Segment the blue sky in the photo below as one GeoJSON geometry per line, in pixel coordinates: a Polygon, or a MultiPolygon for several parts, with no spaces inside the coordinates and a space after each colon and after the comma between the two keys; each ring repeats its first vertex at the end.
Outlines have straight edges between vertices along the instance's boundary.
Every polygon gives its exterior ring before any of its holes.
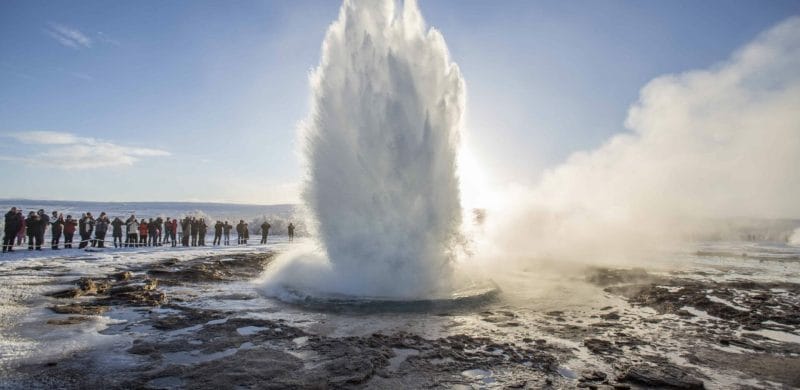
{"type": "MultiPolygon", "coordinates": [[[[295,155],[295,127],[308,114],[308,72],[317,64],[324,31],[339,11],[337,1],[264,1],[143,1],[129,2],[107,1],[0,1],[0,182],[0,198],[124,201],[191,200],[261,203],[293,202],[302,172],[295,155]]],[[[535,183],[544,169],[558,164],[574,151],[592,149],[622,130],[627,110],[645,83],[658,75],[712,66],[770,26],[800,12],[799,1],[520,1],[419,1],[428,24],[441,30],[468,86],[466,131],[479,161],[485,164],[495,182],[535,183]]]]}

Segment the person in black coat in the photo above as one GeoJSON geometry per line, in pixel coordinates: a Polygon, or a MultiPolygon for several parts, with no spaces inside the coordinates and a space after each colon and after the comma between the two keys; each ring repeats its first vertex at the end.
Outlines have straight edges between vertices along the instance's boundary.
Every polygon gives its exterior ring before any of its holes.
{"type": "Polygon", "coordinates": [[[14,241],[18,233],[21,228],[21,224],[18,216],[18,212],[16,207],[12,207],[9,212],[5,214],[5,221],[4,230],[3,245],[2,252],[13,252],[13,247],[14,241]]]}
{"type": "Polygon", "coordinates": [[[59,215],[55,210],[52,214],[51,233],[51,248],[54,250],[58,250],[59,242],[63,231],[64,225],[64,220],[63,215],[59,215]]]}
{"type": "Polygon", "coordinates": [[[241,221],[236,225],[238,244],[245,244],[246,246],[246,229],[247,229],[246,225],[243,220],[239,220],[241,221]]]}
{"type": "Polygon", "coordinates": [[[199,230],[199,221],[194,217],[192,217],[190,222],[191,232],[191,246],[197,246],[197,242],[199,230]]]}
{"type": "Polygon", "coordinates": [[[182,246],[186,247],[189,246],[189,241],[191,233],[191,221],[189,217],[185,217],[181,222],[182,236],[182,246]]]}
{"type": "Polygon", "coordinates": [[[261,225],[261,236],[262,234],[261,244],[266,244],[268,239],[268,235],[271,225],[265,220],[261,225]]]}
{"type": "Polygon", "coordinates": [[[228,223],[228,221],[224,221],[226,222],[223,224],[224,244],[225,245],[230,245],[230,231],[232,230],[233,226],[228,223]]]}
{"type": "Polygon", "coordinates": [[[156,219],[150,218],[148,222],[148,246],[153,246],[153,247],[157,246],[158,239],[159,233],[159,226],[156,219]]]}
{"type": "Polygon", "coordinates": [[[29,245],[28,250],[41,250],[41,247],[43,239],[43,225],[39,215],[32,211],[31,211],[26,221],[28,240],[29,245]]]}
{"type": "Polygon", "coordinates": [[[115,219],[111,222],[112,230],[113,243],[115,248],[122,247],[122,227],[124,223],[119,217],[115,217],[115,219]]]}
{"type": "Polygon", "coordinates": [[[221,243],[222,234],[223,230],[223,226],[222,222],[218,220],[215,224],[214,227],[214,236],[213,245],[220,245],[221,243]]]}
{"type": "Polygon", "coordinates": [[[204,219],[200,218],[198,222],[198,246],[202,246],[206,245],[204,240],[207,232],[207,225],[204,219]]]}
{"type": "Polygon", "coordinates": [[[95,222],[95,240],[91,242],[93,247],[96,246],[100,248],[104,248],[105,239],[110,223],[109,219],[104,211],[100,215],[95,222]]]}
{"type": "Polygon", "coordinates": [[[39,209],[37,213],[42,224],[41,235],[42,242],[44,242],[44,235],[46,231],[47,228],[50,227],[50,218],[45,212],[43,209],[39,209]]]}

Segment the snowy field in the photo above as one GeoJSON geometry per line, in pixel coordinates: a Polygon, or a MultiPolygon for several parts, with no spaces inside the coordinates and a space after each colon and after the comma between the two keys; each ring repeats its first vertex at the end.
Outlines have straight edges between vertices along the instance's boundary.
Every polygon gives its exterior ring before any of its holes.
{"type": "Polygon", "coordinates": [[[642,376],[665,380],[701,381],[706,388],[728,388],[747,385],[774,389],[799,385],[800,327],[796,312],[800,305],[800,248],[764,243],[709,243],[673,256],[673,266],[653,265],[646,270],[577,268],[568,273],[541,265],[532,270],[511,271],[495,280],[502,290],[499,297],[466,305],[406,307],[323,307],[284,302],[263,294],[259,277],[275,256],[291,248],[283,236],[266,245],[190,248],[130,248],[98,252],[64,251],[20,252],[0,259],[0,388],[82,388],[93,384],[112,388],[215,388],[225,380],[242,380],[243,387],[257,387],[261,380],[292,386],[418,387],[431,385],[499,388],[512,385],[536,388],[550,383],[562,387],[605,382],[641,386],[642,376]],[[75,287],[80,278],[99,280],[128,271],[134,284],[139,277],[159,279],[158,291],[166,298],[155,306],[116,300],[101,312],[58,313],[59,307],[92,309],[106,297],[90,294],[65,300],[51,294],[75,287]],[[241,376],[208,377],[207,370],[215,365],[234,365],[241,376]],[[230,268],[224,264],[259,256],[265,260],[256,267],[230,268]],[[266,370],[264,359],[282,359],[292,363],[280,369],[266,370]],[[349,355],[361,350],[365,360],[340,361],[342,354],[349,355]],[[651,367],[675,367],[664,372],[646,371],[651,367]]]}

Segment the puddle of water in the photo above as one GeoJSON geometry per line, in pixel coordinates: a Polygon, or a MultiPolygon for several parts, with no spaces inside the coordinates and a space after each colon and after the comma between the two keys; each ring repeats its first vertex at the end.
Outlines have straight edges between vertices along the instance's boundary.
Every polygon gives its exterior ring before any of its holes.
{"type": "Polygon", "coordinates": [[[250,336],[258,333],[269,328],[265,327],[251,326],[244,326],[246,327],[241,327],[236,330],[239,335],[244,336],[250,336]]]}
{"type": "Polygon", "coordinates": [[[569,379],[577,379],[577,374],[569,368],[564,366],[562,366],[557,369],[558,373],[562,376],[569,379]]]}
{"type": "Polygon", "coordinates": [[[487,370],[479,369],[473,369],[469,370],[462,371],[462,375],[468,378],[481,381],[486,384],[496,383],[496,379],[492,377],[492,372],[487,370]]]}

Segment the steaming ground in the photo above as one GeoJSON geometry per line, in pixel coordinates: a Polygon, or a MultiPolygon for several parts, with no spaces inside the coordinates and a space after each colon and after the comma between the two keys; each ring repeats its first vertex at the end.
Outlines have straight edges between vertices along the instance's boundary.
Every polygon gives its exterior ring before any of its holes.
{"type": "Polygon", "coordinates": [[[690,388],[800,387],[800,248],[766,243],[716,242],[687,247],[643,268],[564,267],[541,262],[527,269],[508,269],[495,279],[501,290],[500,294],[466,302],[362,305],[317,305],[315,301],[287,303],[264,293],[259,274],[275,265],[276,254],[291,251],[293,246],[281,239],[273,244],[234,248],[159,250],[126,249],[120,252],[66,252],[20,253],[0,264],[0,277],[5,284],[0,297],[0,388],[215,388],[232,386],[395,388],[444,387],[533,388],[613,385],[643,388],[670,384],[690,388]]]}

